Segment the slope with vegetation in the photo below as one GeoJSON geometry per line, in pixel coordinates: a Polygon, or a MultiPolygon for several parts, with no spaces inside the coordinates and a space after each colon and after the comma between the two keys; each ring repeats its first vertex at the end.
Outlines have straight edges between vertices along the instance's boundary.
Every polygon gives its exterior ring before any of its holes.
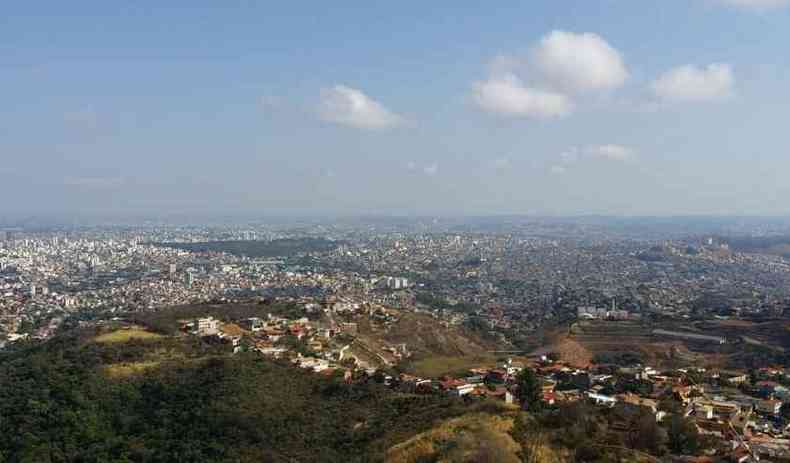
{"type": "Polygon", "coordinates": [[[272,362],[254,354],[229,355],[225,346],[205,343],[193,338],[163,336],[127,337],[119,333],[82,332],[63,335],[43,344],[25,347],[0,357],[0,462],[103,461],[384,461],[389,448],[427,430],[435,422],[460,416],[467,410],[462,402],[442,396],[397,394],[372,381],[353,384],[303,371],[290,365],[272,362]]]}
{"type": "Polygon", "coordinates": [[[471,413],[439,423],[435,427],[389,449],[387,456],[387,463],[414,463],[424,461],[459,461],[517,463],[521,461],[519,455],[522,447],[514,441],[510,433],[514,417],[518,412],[502,406],[503,410],[495,410],[496,414],[484,413],[471,413]]]}
{"type": "Polygon", "coordinates": [[[400,310],[397,322],[387,325],[374,324],[364,319],[359,320],[359,331],[358,340],[364,343],[372,349],[377,350],[384,346],[405,344],[414,357],[400,366],[406,371],[423,377],[436,378],[449,373],[462,372],[471,368],[484,366],[493,367],[497,361],[490,352],[497,348],[497,343],[481,336],[477,333],[462,326],[450,326],[428,315],[400,310]]]}

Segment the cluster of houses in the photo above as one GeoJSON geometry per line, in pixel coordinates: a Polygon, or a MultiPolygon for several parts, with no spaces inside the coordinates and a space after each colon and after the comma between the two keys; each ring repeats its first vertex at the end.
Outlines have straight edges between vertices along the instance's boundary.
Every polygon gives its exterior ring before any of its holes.
{"type": "MultiPolygon", "coordinates": [[[[354,322],[336,321],[334,317],[329,317],[330,323],[316,323],[305,317],[292,319],[276,316],[270,313],[265,318],[253,317],[237,320],[233,323],[224,323],[211,316],[186,321],[182,326],[183,332],[204,338],[209,338],[231,344],[235,353],[245,350],[254,351],[271,358],[288,358],[302,368],[329,374],[335,371],[347,369],[349,361],[368,370],[371,375],[376,370],[360,360],[349,350],[348,337],[339,342],[335,337],[343,332],[352,339],[358,335],[358,325],[354,322]]],[[[360,305],[342,301],[336,303],[326,310],[341,317],[345,312],[355,313],[366,309],[370,319],[385,327],[397,321],[394,312],[375,306],[363,309],[360,305]]],[[[384,345],[376,352],[369,352],[384,364],[390,366],[412,355],[406,344],[384,345]]]]}
{"type": "MultiPolygon", "coordinates": [[[[543,363],[536,364],[534,368],[544,381],[544,401],[550,403],[586,400],[601,407],[623,409],[628,417],[628,411],[652,414],[659,423],[676,414],[692,421],[700,434],[717,440],[727,452],[727,457],[739,462],[761,459],[771,461],[790,461],[790,422],[782,415],[782,407],[790,398],[790,371],[774,368],[764,368],[747,374],[739,371],[713,371],[683,369],[660,371],[647,366],[624,367],[600,366],[581,370],[572,368],[561,363],[543,363]]],[[[621,424],[625,432],[630,425],[625,419],[621,424]]]]}
{"type": "Polygon", "coordinates": [[[790,372],[781,369],[765,368],[748,375],[742,372],[693,370],[682,369],[662,371],[646,366],[623,367],[604,365],[583,369],[573,368],[561,362],[552,362],[544,357],[523,362],[508,361],[498,364],[496,368],[472,368],[466,375],[429,379],[402,374],[395,378],[386,377],[386,384],[413,392],[442,393],[467,399],[490,398],[518,404],[516,376],[524,368],[532,368],[541,380],[542,398],[547,405],[585,401],[612,412],[614,429],[628,432],[633,427],[632,417],[649,413],[659,422],[678,415],[692,422],[700,435],[709,437],[721,443],[718,450],[724,452],[721,456],[740,463],[760,458],[764,461],[790,461],[790,423],[782,415],[782,405],[790,399],[790,372]]]}
{"type": "MultiPolygon", "coordinates": [[[[333,339],[341,331],[352,332],[357,328],[348,323],[331,323],[332,328],[323,328],[306,318],[293,320],[270,315],[265,318],[251,318],[225,324],[211,317],[197,319],[185,324],[184,329],[195,335],[215,337],[232,344],[235,352],[244,349],[253,350],[270,357],[290,359],[296,366],[325,375],[342,374],[351,382],[361,370],[370,376],[379,375],[387,386],[416,393],[445,394],[469,400],[489,398],[518,405],[517,376],[525,367],[534,370],[541,383],[543,401],[549,405],[585,401],[605,409],[611,409],[626,416],[652,414],[658,423],[677,414],[693,422],[700,434],[718,440],[739,463],[760,455],[769,460],[790,460],[790,424],[784,417],[782,405],[790,400],[790,371],[779,368],[765,368],[747,373],[740,371],[706,371],[702,369],[659,370],[646,366],[595,365],[582,369],[543,357],[514,361],[509,359],[491,367],[472,368],[462,375],[433,378],[422,378],[404,373],[393,377],[378,373],[374,368],[351,361],[350,347],[333,339]],[[298,339],[304,350],[280,341],[287,336],[298,339]]],[[[401,359],[409,355],[406,345],[390,347],[387,353],[401,359]]],[[[619,425],[627,432],[630,425],[625,417],[619,425]]],[[[391,314],[375,311],[374,315],[386,320],[391,314]]]]}
{"type": "Polygon", "coordinates": [[[286,336],[292,336],[299,340],[307,339],[307,347],[316,352],[320,352],[324,350],[329,340],[334,334],[333,330],[319,330],[312,326],[310,320],[306,318],[302,318],[295,320],[274,316],[270,313],[267,318],[252,317],[238,321],[238,323],[224,323],[211,316],[192,320],[184,324],[182,328],[187,333],[206,338],[211,337],[232,343],[235,353],[242,350],[242,339],[247,339],[249,348],[270,356],[278,357],[290,350],[277,344],[286,336]]]}

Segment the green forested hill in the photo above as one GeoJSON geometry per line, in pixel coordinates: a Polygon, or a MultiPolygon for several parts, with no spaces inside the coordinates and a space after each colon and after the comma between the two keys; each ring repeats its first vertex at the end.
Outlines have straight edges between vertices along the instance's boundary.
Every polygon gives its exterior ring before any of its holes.
{"type": "Polygon", "coordinates": [[[0,462],[121,461],[274,461],[375,461],[383,459],[389,447],[431,427],[437,420],[463,414],[464,406],[444,397],[396,394],[374,383],[350,385],[249,354],[229,355],[222,348],[179,337],[108,343],[94,343],[95,333],[74,333],[0,357],[0,462]],[[121,374],[111,374],[118,365],[121,374]],[[147,368],[127,368],[139,364],[147,368]]]}
{"type": "MultiPolygon", "coordinates": [[[[429,462],[602,461],[642,461],[645,451],[659,456],[680,443],[699,440],[691,434],[679,434],[681,441],[669,440],[652,415],[614,409],[600,411],[582,402],[524,412],[493,400],[469,405],[441,394],[417,395],[388,389],[372,380],[360,379],[354,384],[268,360],[254,353],[230,355],[227,345],[205,342],[190,336],[157,334],[136,325],[121,328],[74,331],[43,343],[0,354],[0,463],[105,462],[360,462],[414,463],[429,462]],[[623,422],[629,432],[621,432],[623,422]]],[[[708,447],[694,446],[692,453],[708,447]]]]}

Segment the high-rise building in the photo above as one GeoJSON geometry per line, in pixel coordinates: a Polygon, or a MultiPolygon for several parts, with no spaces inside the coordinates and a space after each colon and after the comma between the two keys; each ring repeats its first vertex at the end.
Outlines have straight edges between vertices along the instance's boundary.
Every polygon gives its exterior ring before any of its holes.
{"type": "Polygon", "coordinates": [[[171,278],[174,277],[177,271],[177,267],[175,263],[171,263],[169,266],[169,274],[171,278]]]}
{"type": "Polygon", "coordinates": [[[186,287],[188,288],[192,288],[193,282],[193,275],[191,271],[187,271],[185,275],[185,279],[184,282],[186,287]]]}

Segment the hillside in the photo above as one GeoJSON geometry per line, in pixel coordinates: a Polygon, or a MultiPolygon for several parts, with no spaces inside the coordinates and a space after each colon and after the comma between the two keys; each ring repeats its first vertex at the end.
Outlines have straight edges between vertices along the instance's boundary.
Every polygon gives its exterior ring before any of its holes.
{"type": "Polygon", "coordinates": [[[389,448],[431,428],[432,423],[462,415],[468,409],[459,401],[436,395],[419,396],[396,393],[372,382],[351,385],[250,354],[229,355],[224,346],[207,344],[192,338],[144,335],[138,327],[131,333],[93,330],[67,334],[40,345],[29,347],[0,356],[0,461],[19,462],[90,461],[272,461],[383,461],[389,448]]]}
{"type": "Polygon", "coordinates": [[[494,348],[495,344],[464,328],[455,326],[449,326],[436,319],[427,315],[404,311],[400,311],[398,322],[384,327],[367,323],[360,325],[360,337],[375,338],[387,343],[394,344],[406,343],[413,353],[424,356],[455,356],[478,355],[494,348]]]}
{"type": "Polygon", "coordinates": [[[397,322],[389,324],[374,323],[364,317],[359,320],[359,331],[358,340],[374,350],[379,350],[383,347],[405,344],[412,356],[403,366],[406,371],[425,377],[438,377],[444,374],[480,366],[494,366],[496,358],[489,352],[497,349],[497,343],[484,337],[477,333],[459,326],[449,326],[428,315],[404,311],[390,310],[398,314],[397,322]]]}
{"type": "MultiPolygon", "coordinates": [[[[506,416],[495,416],[483,413],[473,413],[441,422],[433,428],[389,449],[387,456],[387,463],[413,463],[423,461],[494,461],[504,463],[517,463],[521,461],[518,455],[522,447],[515,442],[509,433],[513,425],[513,416],[507,416],[508,410],[503,410],[506,416]]],[[[510,415],[515,413],[510,409],[510,415]]]]}
{"type": "MultiPolygon", "coordinates": [[[[168,316],[157,317],[160,333],[143,324],[118,324],[67,332],[41,344],[22,346],[15,351],[0,354],[0,462],[255,462],[518,462],[525,452],[539,461],[570,461],[582,455],[584,461],[626,461],[625,437],[616,425],[620,415],[594,409],[582,401],[525,412],[496,400],[462,400],[440,392],[417,395],[407,388],[388,388],[358,371],[350,384],[337,374],[319,374],[300,369],[287,362],[268,360],[255,353],[230,354],[229,345],[189,336],[167,334],[168,316]]],[[[474,357],[460,355],[453,357],[422,357],[420,361],[435,361],[445,367],[456,367],[474,357]]],[[[170,317],[178,317],[196,308],[178,308],[170,317]]]]}

